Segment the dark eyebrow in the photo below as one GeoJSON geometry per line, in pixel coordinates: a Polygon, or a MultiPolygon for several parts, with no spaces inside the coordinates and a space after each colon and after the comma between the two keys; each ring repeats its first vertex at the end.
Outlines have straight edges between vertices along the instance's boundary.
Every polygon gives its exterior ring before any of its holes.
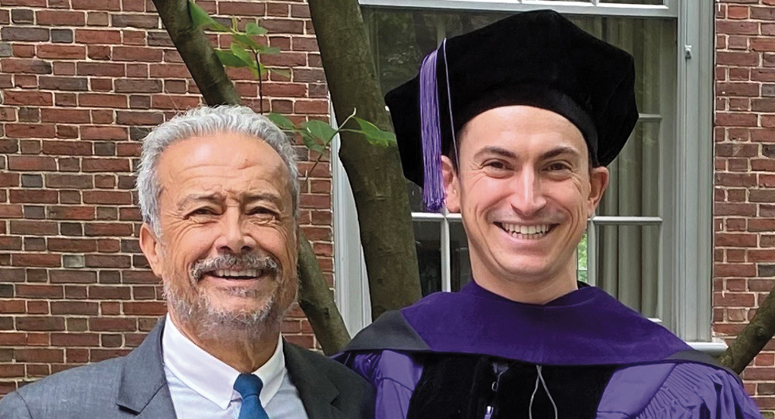
{"type": "MultiPolygon", "coordinates": [[[[546,160],[565,154],[570,154],[577,157],[582,155],[579,151],[572,147],[566,146],[560,146],[546,152],[541,156],[541,160],[546,160]]],[[[517,154],[507,149],[495,146],[488,146],[476,153],[474,157],[477,158],[487,154],[493,154],[508,158],[516,158],[517,154]]]]}
{"type": "Polygon", "coordinates": [[[507,158],[516,158],[517,156],[515,153],[507,149],[495,146],[489,146],[482,149],[475,154],[474,157],[477,158],[481,157],[482,155],[491,154],[499,155],[499,156],[507,158]]]}
{"type": "Polygon", "coordinates": [[[561,146],[548,151],[541,156],[541,160],[546,160],[565,154],[570,154],[576,157],[580,157],[581,153],[573,147],[565,146],[561,146]]]}

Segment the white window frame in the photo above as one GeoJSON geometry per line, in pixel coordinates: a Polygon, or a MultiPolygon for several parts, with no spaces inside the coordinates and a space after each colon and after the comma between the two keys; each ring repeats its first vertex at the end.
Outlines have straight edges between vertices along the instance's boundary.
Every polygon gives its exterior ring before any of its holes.
{"type": "MultiPolygon", "coordinates": [[[[489,11],[523,11],[550,8],[561,13],[637,17],[665,17],[677,19],[676,119],[674,137],[678,143],[673,151],[663,158],[663,179],[676,179],[670,184],[664,208],[671,209],[661,217],[593,217],[590,222],[598,225],[653,224],[661,225],[661,274],[670,288],[663,293],[666,299],[663,303],[670,314],[663,320],[668,327],[694,347],[712,354],[718,354],[727,347],[722,340],[712,338],[712,308],[711,304],[713,251],[712,207],[713,203],[713,143],[712,139],[714,40],[713,24],[715,15],[713,3],[703,0],[665,0],[665,5],[641,5],[607,4],[598,0],[586,2],[511,0],[359,0],[362,6],[489,11]]],[[[334,159],[333,174],[336,300],[350,333],[355,333],[371,322],[368,283],[360,244],[356,210],[345,171],[338,159],[334,159]],[[361,254],[360,258],[349,255],[361,254]]],[[[459,222],[460,214],[413,213],[413,221],[428,218],[441,219],[442,288],[450,290],[450,257],[449,222],[459,222]]],[[[594,228],[589,230],[590,251],[595,239],[594,228]]],[[[332,150],[338,151],[339,140],[335,137],[332,150]]],[[[589,277],[594,279],[594,271],[590,270],[589,277]]]]}

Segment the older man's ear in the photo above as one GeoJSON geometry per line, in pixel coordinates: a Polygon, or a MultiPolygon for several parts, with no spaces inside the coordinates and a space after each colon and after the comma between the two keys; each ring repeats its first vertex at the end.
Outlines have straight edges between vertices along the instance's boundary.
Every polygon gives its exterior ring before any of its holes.
{"type": "Polygon", "coordinates": [[[161,259],[161,252],[160,243],[153,230],[147,223],[143,223],[140,230],[139,245],[153,272],[156,276],[160,278],[162,277],[161,259]]]}

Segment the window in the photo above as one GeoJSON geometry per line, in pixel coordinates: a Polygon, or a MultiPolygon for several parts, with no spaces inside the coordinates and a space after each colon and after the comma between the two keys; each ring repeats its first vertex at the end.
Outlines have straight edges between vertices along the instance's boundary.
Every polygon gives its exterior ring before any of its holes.
{"type": "MultiPolygon", "coordinates": [[[[577,253],[579,279],[597,285],[631,307],[669,327],[680,336],[691,341],[710,341],[711,225],[712,160],[711,147],[699,138],[710,139],[711,96],[698,93],[711,90],[713,9],[696,0],[680,5],[674,0],[625,0],[577,2],[524,1],[360,0],[382,89],[384,93],[416,75],[423,57],[443,39],[474,30],[516,12],[550,7],[566,15],[584,30],[632,53],[636,62],[636,93],[641,117],[623,153],[609,166],[612,181],[596,215],[589,220],[587,232],[577,253]],[[700,15],[707,19],[705,31],[699,23],[700,15]],[[701,53],[703,61],[689,53],[701,53]]],[[[420,187],[407,184],[412,208],[423,293],[457,290],[467,282],[470,273],[467,244],[459,215],[424,212],[420,187]]],[[[337,270],[337,289],[342,282],[354,283],[337,270]]],[[[348,321],[352,328],[360,327],[348,321]]]]}

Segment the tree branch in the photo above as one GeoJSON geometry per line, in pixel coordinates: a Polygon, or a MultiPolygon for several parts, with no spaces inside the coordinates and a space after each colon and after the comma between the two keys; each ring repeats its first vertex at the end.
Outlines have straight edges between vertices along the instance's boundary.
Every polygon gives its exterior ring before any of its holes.
{"type": "Polygon", "coordinates": [[[771,292],[758,309],[755,316],[751,321],[742,331],[735,340],[719,358],[719,362],[725,366],[740,374],[753,359],[772,338],[775,333],[775,293],[771,292]]]}
{"type": "MultiPolygon", "coordinates": [[[[421,297],[418,268],[411,215],[408,199],[406,181],[403,175],[398,151],[395,146],[385,147],[372,146],[359,134],[342,132],[339,156],[347,172],[356,202],[361,237],[368,274],[373,318],[375,319],[386,310],[397,309],[411,304],[421,297]]],[[[384,130],[390,129],[391,125],[369,50],[363,20],[357,0],[308,0],[309,5],[328,85],[339,124],[357,108],[359,117],[368,120],[384,130]]]]}

